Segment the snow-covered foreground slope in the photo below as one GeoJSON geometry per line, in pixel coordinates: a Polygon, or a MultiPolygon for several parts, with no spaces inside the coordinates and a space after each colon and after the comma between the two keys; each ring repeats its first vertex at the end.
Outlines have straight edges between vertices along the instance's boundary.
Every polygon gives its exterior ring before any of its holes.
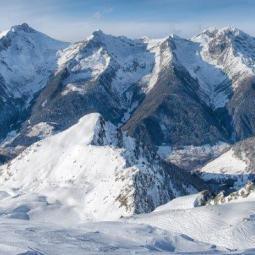
{"type": "MultiPolygon", "coordinates": [[[[178,198],[158,208],[152,213],[126,218],[116,221],[89,223],[82,223],[77,221],[77,215],[70,215],[70,211],[59,208],[52,204],[46,202],[48,209],[41,211],[42,217],[37,216],[33,218],[18,217],[26,214],[28,208],[20,206],[12,210],[0,209],[0,254],[13,255],[23,254],[44,255],[63,255],[72,253],[77,254],[180,254],[253,254],[255,245],[255,201],[254,196],[238,202],[217,206],[193,207],[192,203],[197,200],[197,195],[178,198]],[[55,210],[55,214],[49,214],[49,210],[55,210]]],[[[6,196],[1,193],[1,206],[5,203],[6,196]]]]}
{"type": "Polygon", "coordinates": [[[41,225],[29,222],[13,220],[4,221],[0,219],[0,253],[6,255],[68,255],[73,254],[77,255],[90,254],[88,255],[97,254],[151,254],[182,254],[188,251],[193,254],[223,254],[214,246],[196,241],[184,235],[170,232],[147,225],[120,223],[122,222],[104,222],[85,224],[72,227],[68,229],[62,226],[45,224],[41,225]]]}
{"type": "Polygon", "coordinates": [[[174,199],[167,203],[156,208],[155,211],[156,212],[169,210],[188,209],[200,206],[199,203],[201,199],[203,196],[203,192],[199,193],[193,194],[192,195],[182,196],[174,199]]]}
{"type": "Polygon", "coordinates": [[[206,206],[184,209],[170,209],[172,204],[185,203],[190,204],[190,197],[182,197],[172,201],[167,205],[149,214],[135,216],[124,221],[128,222],[132,222],[148,224],[173,232],[182,233],[200,241],[225,247],[231,249],[236,249],[240,250],[245,249],[250,249],[255,247],[255,203],[254,196],[243,200],[242,202],[231,203],[222,205],[206,206]]]}

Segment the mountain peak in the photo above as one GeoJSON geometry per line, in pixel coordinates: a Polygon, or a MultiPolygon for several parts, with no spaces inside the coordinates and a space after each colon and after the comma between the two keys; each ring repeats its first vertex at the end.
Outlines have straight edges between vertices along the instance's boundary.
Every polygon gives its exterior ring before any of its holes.
{"type": "Polygon", "coordinates": [[[176,34],[173,33],[169,35],[168,38],[169,40],[173,40],[178,39],[176,40],[180,39],[182,40],[184,39],[176,34]]]}
{"type": "Polygon", "coordinates": [[[213,38],[211,37],[225,36],[229,37],[242,36],[246,35],[246,36],[248,35],[241,30],[235,27],[229,26],[228,26],[220,28],[212,27],[207,28],[201,32],[198,36],[195,36],[195,38],[207,36],[205,37],[213,38]]]}
{"type": "Polygon", "coordinates": [[[17,32],[21,31],[29,33],[35,32],[36,31],[32,28],[26,23],[23,23],[19,25],[12,26],[10,30],[13,32],[17,32]]]}
{"type": "Polygon", "coordinates": [[[105,39],[106,38],[111,37],[113,36],[104,33],[101,29],[96,29],[98,30],[95,30],[89,38],[90,39],[98,40],[100,41],[105,39]]]}
{"type": "Polygon", "coordinates": [[[218,30],[225,33],[231,32],[232,33],[238,33],[243,32],[241,30],[235,27],[231,26],[226,26],[218,30]]]}
{"type": "Polygon", "coordinates": [[[113,40],[130,41],[129,42],[134,40],[128,38],[124,36],[117,36],[105,33],[100,29],[93,31],[91,38],[90,36],[90,40],[91,39],[102,41],[107,42],[105,41],[111,42],[113,40]]]}
{"type": "Polygon", "coordinates": [[[245,35],[245,33],[239,29],[235,27],[229,26],[227,26],[216,30],[217,34],[221,35],[230,36],[240,36],[245,35]]]}
{"type": "Polygon", "coordinates": [[[9,35],[11,34],[15,34],[21,32],[29,33],[33,33],[37,31],[32,28],[26,23],[23,23],[19,25],[15,25],[11,27],[11,28],[4,31],[0,31],[0,38],[4,37],[9,34],[9,35]]]}
{"type": "Polygon", "coordinates": [[[100,29],[95,30],[92,34],[94,36],[100,36],[105,35],[103,31],[100,29]]]}

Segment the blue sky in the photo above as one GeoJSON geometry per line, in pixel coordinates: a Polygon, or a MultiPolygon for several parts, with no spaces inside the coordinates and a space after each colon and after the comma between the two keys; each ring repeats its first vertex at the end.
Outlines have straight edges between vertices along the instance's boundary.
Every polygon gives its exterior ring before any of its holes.
{"type": "Polygon", "coordinates": [[[173,33],[179,34],[180,36],[189,37],[197,33],[208,26],[213,26],[220,27],[229,25],[237,27],[251,34],[255,35],[255,0],[0,0],[0,30],[8,29],[12,25],[26,22],[33,27],[57,38],[68,41],[76,41],[84,38],[89,35],[93,31],[100,28],[107,33],[132,37],[140,37],[146,35],[152,37],[163,37],[173,33]]]}

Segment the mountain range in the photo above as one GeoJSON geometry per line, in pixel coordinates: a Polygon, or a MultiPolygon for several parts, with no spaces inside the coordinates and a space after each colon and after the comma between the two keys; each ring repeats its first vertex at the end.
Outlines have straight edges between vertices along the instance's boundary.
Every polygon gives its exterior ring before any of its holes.
{"type": "MultiPolygon", "coordinates": [[[[178,209],[188,219],[191,208],[196,207],[189,216],[194,218],[196,210],[199,215],[207,215],[212,207],[219,213],[224,213],[228,210],[236,210],[240,217],[249,217],[254,220],[254,214],[245,215],[236,209],[237,201],[254,207],[252,182],[254,181],[255,113],[255,38],[235,28],[209,28],[189,40],[173,35],[160,39],[130,39],[123,36],[111,36],[98,29],[87,39],[74,43],[62,42],[51,38],[25,24],[20,24],[0,33],[0,184],[1,218],[42,221],[48,218],[55,222],[59,214],[64,216],[66,224],[105,221],[120,221],[124,224],[147,223],[151,220],[160,217],[164,220],[167,213],[182,225],[178,209]]],[[[242,235],[225,245],[222,241],[215,241],[218,233],[213,236],[202,236],[203,228],[201,232],[192,236],[190,229],[184,233],[204,243],[216,244],[219,251],[223,247],[235,249],[234,242],[241,243],[242,235]]],[[[240,248],[246,249],[255,247],[255,243],[251,241],[240,248]]],[[[171,231],[183,233],[180,228],[166,225],[171,231]]],[[[165,228],[160,220],[153,223],[153,227],[165,228]]],[[[214,215],[215,222],[219,225],[219,218],[214,215]]],[[[255,236],[255,231],[248,230],[249,234],[255,236]]],[[[254,222],[244,227],[255,227],[254,222]]],[[[196,243],[201,249],[206,244],[196,243]]],[[[237,224],[230,221],[223,224],[237,224]]],[[[215,224],[208,220],[211,227],[215,224]]]]}

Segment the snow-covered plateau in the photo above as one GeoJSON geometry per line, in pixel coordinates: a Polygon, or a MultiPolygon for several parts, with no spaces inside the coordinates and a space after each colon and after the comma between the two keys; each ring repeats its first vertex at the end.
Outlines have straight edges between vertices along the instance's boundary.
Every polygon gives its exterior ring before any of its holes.
{"type": "Polygon", "coordinates": [[[255,92],[255,38],[235,28],[207,29],[191,39],[186,39],[173,35],[160,39],[141,38],[137,39],[109,35],[100,30],[95,31],[90,37],[75,43],[61,42],[35,30],[23,23],[0,33],[0,255],[143,254],[255,254],[255,92]]]}

